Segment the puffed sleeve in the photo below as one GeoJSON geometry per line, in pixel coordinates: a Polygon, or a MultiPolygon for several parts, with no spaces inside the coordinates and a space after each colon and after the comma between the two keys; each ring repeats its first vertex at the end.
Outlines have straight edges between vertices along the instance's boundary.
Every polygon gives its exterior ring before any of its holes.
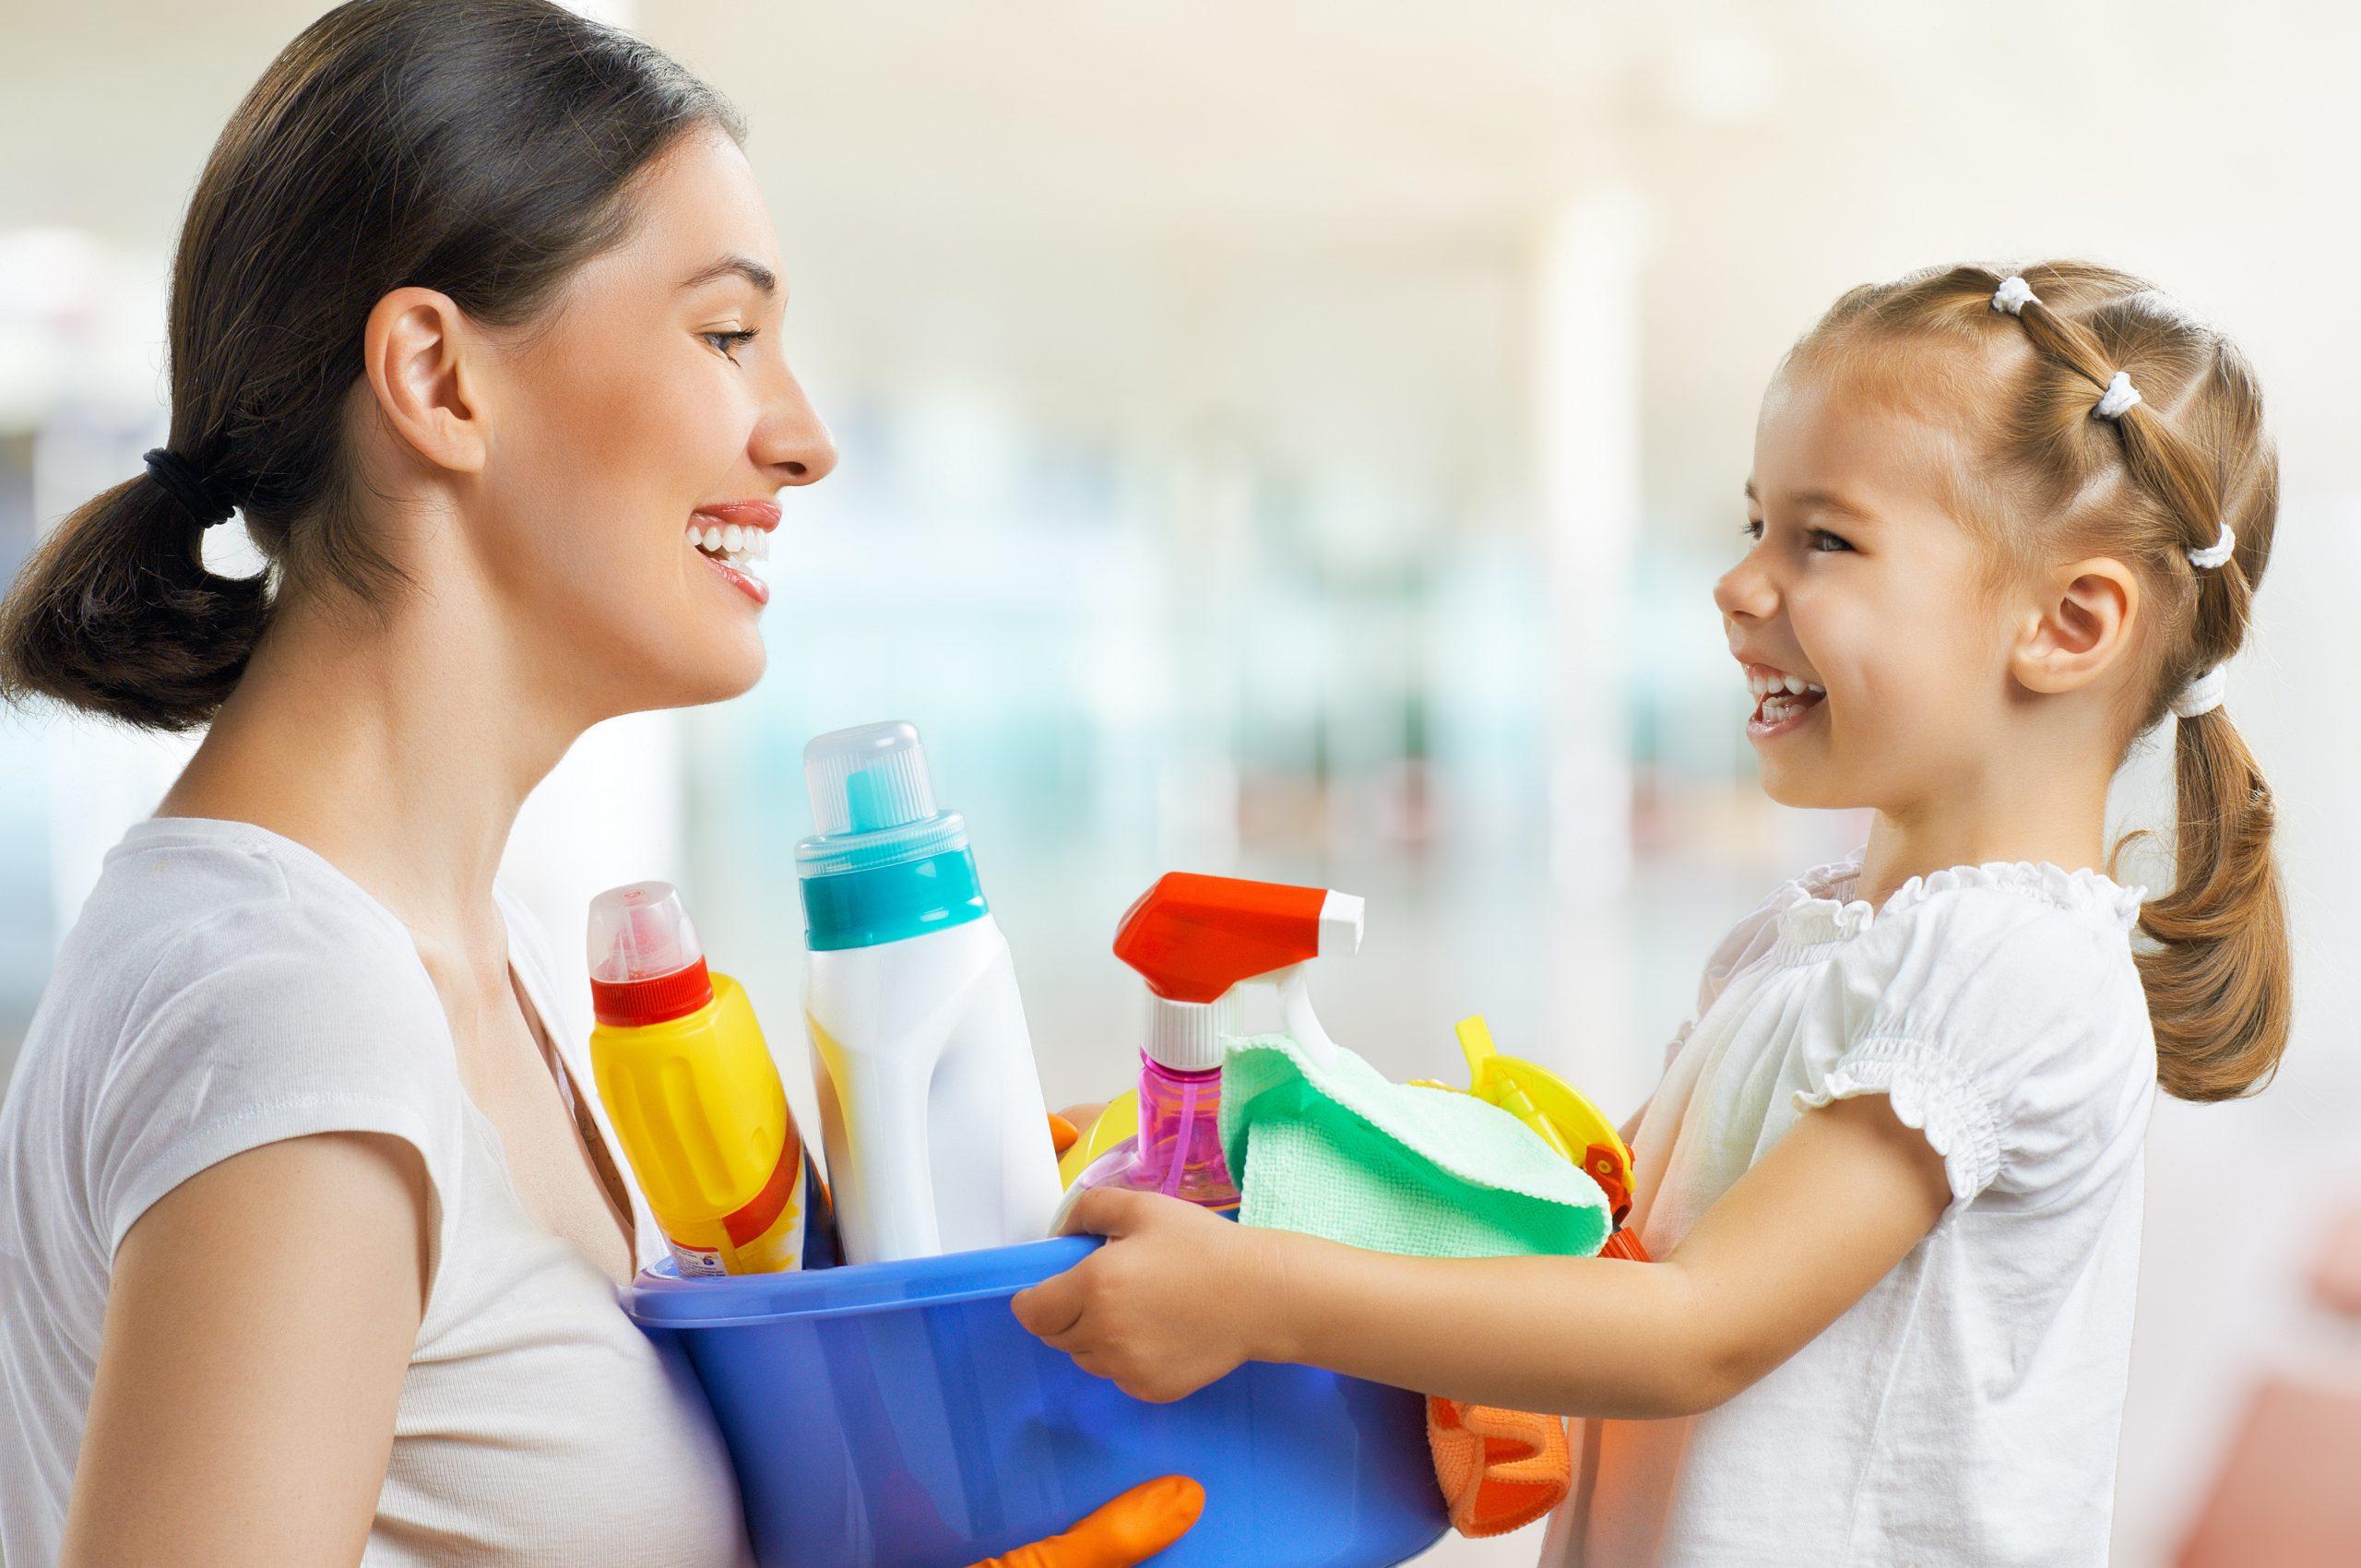
{"type": "Polygon", "coordinates": [[[2153,1043],[2128,938],[2129,909],[2079,907],[2074,900],[2109,897],[2087,885],[2060,887],[2063,907],[2023,887],[1965,882],[1929,891],[1892,920],[1880,917],[1845,976],[1839,1005],[1847,1016],[1807,1058],[1795,1101],[1799,1111],[1865,1094],[1886,1095],[1898,1120],[1921,1132],[1942,1159],[1955,1208],[1993,1189],[2033,1194],[2063,1190],[2102,1152],[2136,1142],[2153,1084],[2153,1043]]]}

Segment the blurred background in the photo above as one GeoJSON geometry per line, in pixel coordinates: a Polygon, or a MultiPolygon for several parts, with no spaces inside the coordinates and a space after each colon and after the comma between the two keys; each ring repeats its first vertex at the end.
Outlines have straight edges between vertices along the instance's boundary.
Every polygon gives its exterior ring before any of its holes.
{"type": "MultiPolygon", "coordinates": [[[[2343,278],[2361,241],[2344,165],[2361,140],[2361,13],[2342,6],[2152,4],[1990,15],[1867,0],[1650,7],[1508,0],[1415,6],[1333,0],[1042,0],[1018,6],[611,0],[587,8],[668,48],[740,103],[789,261],[791,354],[843,449],[833,479],[792,494],[770,566],[769,674],[731,705],[619,721],[587,736],[528,807],[507,870],[575,968],[588,896],[640,876],[679,881],[718,962],[747,980],[810,1125],[797,1020],[801,926],[789,852],[809,826],[799,748],[815,731],[894,716],[921,726],[944,803],[967,814],[993,906],[1013,941],[1050,1103],[1101,1099],[1129,1081],[1137,983],[1107,951],[1116,916],[1167,868],[1323,883],[1370,899],[1368,944],[1317,981],[1330,1027],[1394,1075],[1456,1075],[1452,1021],[1480,1009],[1504,1048],[1551,1062],[1619,1116],[1646,1095],[1714,941],[1774,884],[1861,841],[1862,818],[1778,809],[1761,796],[1710,584],[1738,556],[1756,399],[1781,350],[1846,286],[1936,262],[2086,255],[2148,274],[2232,330],[2260,365],[2286,472],[2279,543],[2229,705],[2277,789],[2298,949],[2299,1028],[2278,1083],[2251,1103],[2157,1109],[2139,1336],[2120,1464],[2117,1562],[2172,1561],[2265,1391],[2361,1386],[2361,1354],[2308,1281],[2331,1217],[2361,1186],[2355,726],[2326,715],[2361,585],[2361,476],[2351,467],[2361,329],[2343,278]]],[[[163,288],[173,232],[213,135],[267,59],[322,7],[298,0],[217,0],[199,27],[165,0],[5,1],[0,160],[0,566],[162,437],[163,288]]],[[[34,714],[0,719],[0,1079],[104,849],[162,793],[186,747],[34,714]]],[[[2147,748],[2118,785],[2121,826],[2169,826],[2168,753],[2147,748]]],[[[1434,1563],[1531,1562],[1532,1533],[1435,1549],[1434,1563]]]]}

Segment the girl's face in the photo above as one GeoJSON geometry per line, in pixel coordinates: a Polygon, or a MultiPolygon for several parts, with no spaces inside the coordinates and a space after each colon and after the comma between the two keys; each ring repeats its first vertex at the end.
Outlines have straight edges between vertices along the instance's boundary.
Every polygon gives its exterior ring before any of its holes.
{"type": "Polygon", "coordinates": [[[823,479],[836,460],[830,436],[789,369],[781,345],[785,287],[775,229],[742,152],[715,129],[691,133],[643,173],[630,198],[635,224],[623,241],[579,267],[543,318],[496,339],[481,388],[490,409],[488,457],[470,503],[471,547],[532,639],[529,653],[556,692],[593,716],[719,700],[750,688],[765,667],[758,622],[769,592],[755,570],[780,519],[779,491],[823,479]]]}
{"type": "Polygon", "coordinates": [[[1729,647],[1756,698],[1747,727],[1767,793],[1781,803],[1806,808],[1872,807],[1900,814],[1991,765],[1986,744],[1999,727],[2011,690],[2001,610],[1983,589],[1987,568],[1982,549],[1952,514],[1948,466],[1963,460],[1953,437],[1883,378],[1791,366],[1768,389],[1758,426],[1743,558],[1718,580],[1714,592],[1729,647]]]}

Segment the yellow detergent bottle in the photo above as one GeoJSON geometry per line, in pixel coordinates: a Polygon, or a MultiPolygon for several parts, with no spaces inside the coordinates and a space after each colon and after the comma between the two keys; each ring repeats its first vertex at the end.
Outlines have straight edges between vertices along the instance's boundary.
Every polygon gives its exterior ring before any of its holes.
{"type": "Polygon", "coordinates": [[[762,1273],[835,1265],[837,1245],[827,1193],[797,1129],[777,1069],[742,988],[728,975],[708,972],[697,937],[674,888],[664,882],[643,882],[602,892],[591,904],[588,941],[596,1028],[590,1042],[594,1078],[619,1140],[683,1277],[762,1273]]]}

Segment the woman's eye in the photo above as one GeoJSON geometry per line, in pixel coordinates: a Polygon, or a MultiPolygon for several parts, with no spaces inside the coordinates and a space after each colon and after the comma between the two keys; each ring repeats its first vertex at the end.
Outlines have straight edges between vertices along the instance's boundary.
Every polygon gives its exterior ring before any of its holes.
{"type": "Polygon", "coordinates": [[[735,348],[753,339],[758,335],[754,329],[731,330],[706,332],[700,335],[727,358],[736,362],[735,348]]]}

